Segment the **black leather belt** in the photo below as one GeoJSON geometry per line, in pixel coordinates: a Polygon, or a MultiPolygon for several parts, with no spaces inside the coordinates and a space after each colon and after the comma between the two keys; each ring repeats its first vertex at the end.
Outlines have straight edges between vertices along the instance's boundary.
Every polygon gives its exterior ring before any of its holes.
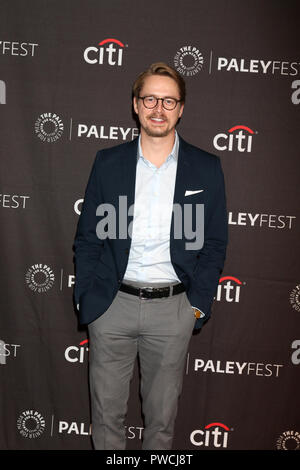
{"type": "Polygon", "coordinates": [[[146,299],[157,298],[168,297],[172,295],[176,295],[185,291],[185,286],[181,283],[173,285],[173,289],[171,294],[171,287],[168,286],[164,287],[148,287],[138,288],[131,285],[122,283],[119,289],[121,291],[137,296],[141,299],[146,299]]]}

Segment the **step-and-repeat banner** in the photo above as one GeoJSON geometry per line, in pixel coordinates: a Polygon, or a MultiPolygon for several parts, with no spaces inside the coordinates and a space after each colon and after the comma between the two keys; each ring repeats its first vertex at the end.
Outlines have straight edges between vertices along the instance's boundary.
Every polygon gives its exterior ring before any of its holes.
{"type": "MultiPolygon", "coordinates": [[[[98,150],[132,140],[139,134],[131,104],[131,86],[138,74],[154,62],[163,61],[177,69],[187,81],[187,102],[178,130],[184,139],[220,157],[224,172],[227,191],[229,242],[226,264],[216,293],[212,317],[199,333],[193,335],[187,355],[183,390],[179,404],[174,449],[204,450],[221,449],[300,449],[299,385],[300,350],[299,203],[300,55],[299,45],[300,9],[296,2],[267,1],[165,0],[114,0],[107,2],[96,0],[2,0],[0,18],[0,124],[1,172],[0,205],[1,222],[0,409],[0,449],[92,449],[88,377],[89,340],[86,328],[79,327],[73,300],[74,270],[72,246],[89,173],[98,150]]],[[[139,371],[136,363],[126,423],[127,449],[140,449],[143,430],[139,392],[139,371]]]]}

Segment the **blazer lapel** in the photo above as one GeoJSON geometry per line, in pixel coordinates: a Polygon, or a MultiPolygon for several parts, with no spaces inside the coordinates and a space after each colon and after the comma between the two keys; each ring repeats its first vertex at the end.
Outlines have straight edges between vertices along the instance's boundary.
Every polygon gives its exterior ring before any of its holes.
{"type": "MultiPolygon", "coordinates": [[[[184,201],[185,203],[184,197],[187,181],[189,181],[189,176],[191,173],[191,165],[189,161],[189,157],[186,143],[179,135],[179,147],[177,167],[174,192],[173,203],[173,209],[171,222],[170,233],[170,240],[171,248],[173,247],[175,230],[174,232],[174,215],[176,212],[176,205],[183,207],[184,201]]],[[[181,228],[183,232],[183,224],[181,228]]]]}
{"type": "Polygon", "coordinates": [[[177,203],[179,204],[183,203],[184,199],[184,193],[186,188],[186,184],[189,178],[188,177],[191,170],[191,166],[189,160],[189,156],[186,148],[187,146],[184,140],[179,136],[179,147],[177,167],[174,192],[173,204],[177,203]]]}

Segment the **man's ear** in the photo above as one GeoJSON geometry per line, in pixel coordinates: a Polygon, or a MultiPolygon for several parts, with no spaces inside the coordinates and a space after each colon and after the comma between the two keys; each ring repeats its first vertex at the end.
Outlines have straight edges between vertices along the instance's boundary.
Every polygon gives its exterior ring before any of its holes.
{"type": "Polygon", "coordinates": [[[133,107],[136,114],[138,115],[138,108],[137,103],[137,99],[134,95],[133,100],[133,107]]]}
{"type": "Polygon", "coordinates": [[[181,106],[179,114],[179,118],[182,116],[184,107],[184,103],[182,103],[181,106]]]}

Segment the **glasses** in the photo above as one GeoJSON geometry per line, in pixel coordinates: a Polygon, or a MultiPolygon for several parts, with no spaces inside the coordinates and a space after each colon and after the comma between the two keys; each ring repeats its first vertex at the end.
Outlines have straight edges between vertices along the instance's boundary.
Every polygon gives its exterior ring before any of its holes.
{"type": "Polygon", "coordinates": [[[159,98],[152,96],[146,96],[144,97],[137,97],[143,101],[143,105],[148,109],[152,109],[156,107],[158,103],[159,100],[161,100],[163,108],[167,110],[174,110],[180,101],[174,98],[159,98]]]}

